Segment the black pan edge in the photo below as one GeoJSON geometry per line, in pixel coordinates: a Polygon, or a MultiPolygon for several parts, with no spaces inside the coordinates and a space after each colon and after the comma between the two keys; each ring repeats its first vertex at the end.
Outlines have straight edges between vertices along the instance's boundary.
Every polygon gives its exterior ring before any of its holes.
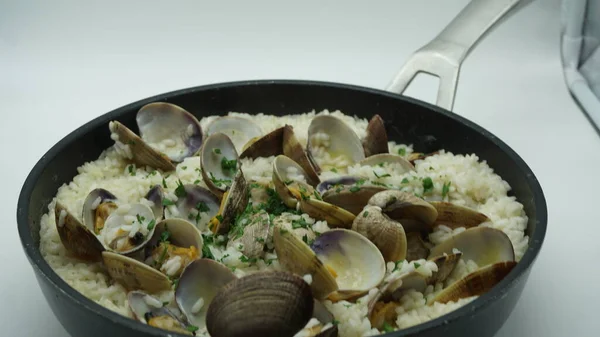
{"type": "Polygon", "coordinates": [[[126,325],[149,336],[167,336],[166,332],[136,322],[101,306],[73,289],[57,275],[43,258],[30,232],[28,218],[29,199],[39,177],[49,162],[69,144],[75,139],[96,127],[116,118],[131,107],[157,101],[164,101],[185,93],[230,87],[272,84],[280,84],[339,88],[376,94],[410,102],[446,116],[471,128],[490,140],[510,156],[521,172],[526,176],[526,180],[535,197],[536,217],[536,230],[529,239],[529,246],[526,253],[510,274],[491,291],[472,302],[448,314],[422,324],[385,335],[394,337],[407,336],[435,329],[492,304],[495,300],[502,297],[520,281],[520,276],[527,273],[539,254],[545,237],[547,224],[547,206],[542,188],[531,169],[517,153],[505,143],[490,132],[478,125],[458,115],[428,103],[405,96],[371,88],[354,85],[321,81],[295,80],[248,80],[210,84],[173,91],[149,97],[113,110],[94,119],[68,134],[43,155],[30,172],[24,183],[18,199],[17,214],[18,230],[22,245],[27,257],[37,274],[42,276],[59,293],[82,308],[120,325],[126,325]]]}

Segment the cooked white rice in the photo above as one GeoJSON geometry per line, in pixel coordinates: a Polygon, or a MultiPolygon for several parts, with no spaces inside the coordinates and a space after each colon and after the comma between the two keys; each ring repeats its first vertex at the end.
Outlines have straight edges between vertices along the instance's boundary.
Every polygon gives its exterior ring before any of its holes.
{"type": "MultiPolygon", "coordinates": [[[[83,200],[92,189],[100,187],[109,190],[120,200],[127,202],[142,202],[143,197],[152,186],[166,181],[170,192],[169,197],[173,201],[177,197],[172,193],[179,179],[185,184],[195,183],[205,186],[199,171],[200,160],[196,157],[188,158],[178,165],[175,171],[164,175],[150,168],[132,167],[123,156],[130,157],[130,148],[126,145],[119,143],[105,151],[96,161],[86,163],[77,169],[79,174],[71,182],[60,187],[56,196],[41,219],[40,238],[40,250],[46,260],[59,276],[75,289],[94,301],[120,314],[132,317],[126,298],[126,290],[120,284],[112,282],[101,263],[84,263],[70,256],[61,242],[55,225],[54,206],[57,199],[74,215],[81,214],[83,200]]],[[[474,154],[454,154],[443,151],[438,154],[416,162],[416,171],[399,175],[394,167],[377,168],[355,165],[347,168],[347,174],[360,174],[372,180],[395,186],[403,186],[403,190],[423,195],[422,178],[430,177],[433,182],[433,191],[425,196],[426,200],[442,200],[442,191],[444,184],[451,183],[445,201],[470,207],[487,215],[492,221],[481,225],[503,230],[511,240],[515,250],[516,260],[520,260],[527,248],[528,238],[524,233],[528,221],[522,205],[512,197],[506,196],[511,187],[487,165],[474,154]],[[390,173],[389,177],[380,177],[385,173],[390,173]]],[[[410,291],[401,298],[396,323],[400,329],[421,323],[449,312],[475,299],[463,299],[455,303],[426,305],[444,285],[428,286],[424,293],[410,291]]],[[[377,291],[373,290],[355,302],[341,301],[335,303],[324,301],[325,306],[331,311],[339,325],[339,336],[346,337],[375,335],[383,332],[371,327],[367,314],[367,304],[377,291]]],[[[265,257],[250,265],[240,260],[242,254],[238,246],[211,246],[214,257],[233,269],[236,275],[243,276],[254,271],[268,269],[280,269],[275,253],[267,253],[265,257]]],[[[309,122],[317,114],[313,111],[302,115],[279,117],[261,114],[252,116],[246,114],[231,112],[232,116],[248,117],[255,120],[265,134],[286,124],[292,125],[300,143],[304,146],[309,122]]],[[[271,179],[273,158],[242,159],[243,170],[248,180],[267,182],[271,179]]],[[[334,115],[348,124],[360,138],[364,138],[367,121],[337,112],[324,111],[319,113],[334,115]]],[[[415,269],[415,263],[422,265],[417,270],[422,273],[429,274],[437,268],[434,263],[422,260],[402,263],[401,268],[392,273],[405,273],[415,269]]],[[[433,244],[438,244],[452,235],[461,232],[464,228],[453,230],[441,225],[428,237],[433,244]]],[[[474,263],[461,261],[446,282],[459,279],[478,267],[474,263]]],[[[303,215],[315,231],[324,232],[329,229],[326,222],[315,220],[303,215]]],[[[390,152],[396,153],[402,148],[406,156],[413,152],[412,145],[389,143],[390,152]]],[[[173,302],[173,292],[158,294],[160,301],[173,302]]],[[[343,173],[328,170],[321,174],[322,179],[335,177],[343,173]]],[[[172,261],[171,265],[166,266],[167,272],[174,271],[180,261],[172,261]]],[[[210,116],[200,121],[203,128],[217,116],[210,116]]],[[[397,265],[388,263],[387,278],[397,265]]],[[[321,164],[332,158],[319,158],[321,164]]],[[[173,206],[169,211],[173,213],[177,211],[173,206]]],[[[221,235],[216,241],[225,241],[221,235]]],[[[272,241],[266,244],[272,250],[272,241]]],[[[207,304],[198,302],[198,308],[207,304]]],[[[61,223],[65,217],[60,214],[61,223]]],[[[304,277],[310,283],[312,278],[304,277]]],[[[327,141],[325,136],[320,141],[327,141]]]]}

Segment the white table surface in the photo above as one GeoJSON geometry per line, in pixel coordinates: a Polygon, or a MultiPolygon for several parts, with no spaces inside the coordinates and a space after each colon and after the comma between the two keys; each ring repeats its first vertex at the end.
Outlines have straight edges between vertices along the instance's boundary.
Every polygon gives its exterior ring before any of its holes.
{"type": "MultiPolygon", "coordinates": [[[[328,2],[306,1],[283,4],[276,1],[243,1],[214,3],[133,1],[51,1],[0,1],[0,6],[0,74],[1,128],[4,186],[1,208],[6,220],[1,225],[4,233],[0,290],[0,335],[66,337],[66,333],[45,302],[19,242],[15,223],[16,200],[24,179],[37,160],[62,137],[94,117],[138,99],[181,88],[216,82],[246,79],[283,78],[327,80],[383,88],[412,52],[438,33],[469,0],[383,1],[370,5],[365,2],[328,2]]],[[[600,323],[596,308],[600,298],[597,281],[600,274],[595,257],[600,256],[598,215],[600,186],[600,138],[571,98],[564,84],[559,55],[559,0],[537,1],[507,20],[473,51],[464,63],[454,110],[493,132],[517,151],[534,170],[544,189],[549,207],[549,228],[545,243],[518,305],[498,336],[596,336],[600,323]]],[[[435,91],[432,81],[418,81],[407,94],[432,101],[435,91]]]]}

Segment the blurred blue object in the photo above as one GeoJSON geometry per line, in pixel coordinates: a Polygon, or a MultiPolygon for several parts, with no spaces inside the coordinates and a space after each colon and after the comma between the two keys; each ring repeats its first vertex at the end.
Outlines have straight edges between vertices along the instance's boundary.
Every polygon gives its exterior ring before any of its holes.
{"type": "Polygon", "coordinates": [[[561,37],[561,53],[565,80],[571,93],[596,127],[600,130],[600,0],[563,0],[562,4],[561,19],[562,26],[561,37]]]}

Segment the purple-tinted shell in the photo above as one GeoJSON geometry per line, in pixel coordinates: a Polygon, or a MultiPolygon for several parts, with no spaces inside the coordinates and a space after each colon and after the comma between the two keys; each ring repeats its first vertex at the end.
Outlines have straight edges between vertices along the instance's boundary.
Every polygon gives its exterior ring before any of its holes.
{"type": "Polygon", "coordinates": [[[321,195],[331,188],[336,185],[344,185],[348,186],[356,184],[361,178],[353,176],[340,176],[342,177],[331,178],[333,179],[328,179],[323,181],[317,185],[317,190],[321,195]]]}

